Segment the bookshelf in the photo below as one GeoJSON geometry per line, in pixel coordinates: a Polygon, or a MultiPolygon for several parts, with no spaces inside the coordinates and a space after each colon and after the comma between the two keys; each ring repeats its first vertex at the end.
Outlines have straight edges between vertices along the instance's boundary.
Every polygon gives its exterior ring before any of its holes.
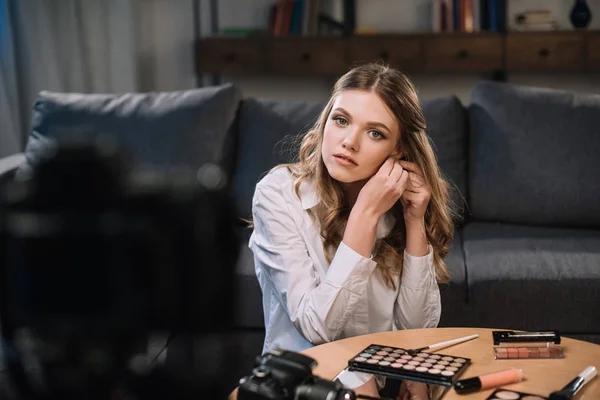
{"type": "Polygon", "coordinates": [[[372,33],[363,35],[355,29],[357,0],[271,0],[269,28],[261,33],[241,32],[230,35],[195,38],[195,67],[197,75],[214,74],[251,76],[328,77],[339,76],[358,63],[381,60],[408,73],[484,74],[499,80],[505,80],[508,74],[516,72],[543,73],[579,73],[600,72],[600,30],[539,30],[532,25],[529,30],[513,31],[509,29],[507,0],[432,0],[432,32],[393,34],[372,33]],[[331,33],[329,26],[337,20],[343,28],[331,33]],[[282,30],[274,29],[281,24],[289,27],[282,30]]]}
{"type": "Polygon", "coordinates": [[[473,32],[372,35],[359,35],[346,37],[292,36],[285,37],[261,36],[239,37],[209,37],[197,39],[195,45],[195,65],[197,74],[211,73],[215,74],[257,76],[336,76],[345,72],[356,63],[381,60],[408,73],[466,73],[489,74],[500,77],[513,72],[566,72],[577,73],[600,72],[600,31],[576,31],[512,32],[505,33],[473,32]]]}

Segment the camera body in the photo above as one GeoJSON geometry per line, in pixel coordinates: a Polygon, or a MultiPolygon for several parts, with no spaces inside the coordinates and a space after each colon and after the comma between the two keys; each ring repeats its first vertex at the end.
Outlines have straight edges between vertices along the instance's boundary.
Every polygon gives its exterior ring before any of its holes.
{"type": "Polygon", "coordinates": [[[317,364],[314,359],[296,352],[277,349],[258,357],[256,363],[256,367],[252,370],[253,374],[241,379],[237,396],[238,400],[285,400],[289,399],[300,400],[352,400],[356,398],[355,393],[338,383],[326,380],[313,375],[312,370],[317,364]]]}

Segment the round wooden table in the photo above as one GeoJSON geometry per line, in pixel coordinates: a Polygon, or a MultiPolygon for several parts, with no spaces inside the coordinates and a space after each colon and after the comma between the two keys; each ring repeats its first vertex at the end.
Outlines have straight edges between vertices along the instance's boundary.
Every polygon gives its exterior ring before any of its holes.
{"type": "MultiPolygon", "coordinates": [[[[313,373],[326,379],[332,379],[347,366],[348,360],[370,344],[380,344],[408,349],[421,347],[436,343],[477,333],[479,337],[473,340],[432,352],[470,358],[472,363],[458,379],[463,379],[511,368],[522,368],[526,378],[522,382],[504,386],[514,390],[538,395],[546,397],[552,392],[560,389],[590,365],[600,368],[600,346],[586,342],[562,337],[563,359],[545,359],[525,360],[519,359],[495,360],[493,354],[492,329],[472,328],[432,328],[395,331],[364,335],[319,345],[301,352],[317,360],[318,364],[313,373]]],[[[575,399],[579,400],[600,400],[600,374],[580,390],[575,399]]],[[[459,395],[451,388],[444,397],[444,400],[457,399],[471,400],[478,399],[485,399],[494,391],[492,389],[466,395],[459,395]]]]}

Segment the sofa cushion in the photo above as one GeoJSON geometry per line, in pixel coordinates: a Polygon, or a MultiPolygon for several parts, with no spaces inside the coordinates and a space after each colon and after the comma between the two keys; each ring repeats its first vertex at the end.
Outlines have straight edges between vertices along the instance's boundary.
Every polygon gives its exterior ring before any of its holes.
{"type": "Polygon", "coordinates": [[[431,138],[440,168],[448,181],[451,189],[450,194],[459,218],[464,217],[466,212],[467,180],[467,112],[458,98],[453,95],[423,101],[421,106],[427,123],[427,134],[431,138]]]}
{"type": "Polygon", "coordinates": [[[250,228],[242,229],[240,236],[241,240],[238,261],[236,266],[234,287],[238,295],[235,299],[236,303],[234,307],[235,313],[233,320],[236,328],[259,328],[264,329],[264,317],[262,305],[262,292],[255,273],[253,255],[248,246],[249,237],[252,232],[250,228]]]}
{"type": "Polygon", "coordinates": [[[240,106],[239,118],[238,157],[236,163],[236,170],[233,180],[235,198],[238,212],[242,218],[249,218],[251,214],[251,204],[255,186],[262,176],[273,167],[281,163],[294,161],[296,155],[293,150],[298,136],[307,132],[317,119],[325,104],[318,102],[310,102],[291,100],[250,99],[243,100],[240,106]]]}
{"type": "Polygon", "coordinates": [[[470,145],[469,178],[470,206],[474,218],[481,220],[559,226],[600,227],[600,163],[597,158],[600,153],[600,136],[597,129],[600,124],[600,95],[576,94],[564,91],[520,86],[505,83],[481,82],[472,90],[470,111],[470,145]]]}
{"type": "Polygon", "coordinates": [[[116,140],[119,145],[129,151],[137,163],[160,168],[184,166],[196,169],[205,163],[223,163],[225,137],[232,127],[240,97],[238,90],[231,84],[219,86],[171,92],[111,94],[96,94],[41,92],[34,105],[32,129],[25,151],[27,161],[20,167],[19,173],[37,164],[46,148],[57,138],[79,136],[89,139],[102,135],[116,140]]]}
{"type": "Polygon", "coordinates": [[[453,241],[450,246],[449,252],[445,260],[447,266],[450,273],[450,283],[440,285],[440,290],[442,306],[442,311],[439,326],[457,326],[456,321],[461,316],[463,308],[467,298],[468,289],[466,278],[466,270],[464,260],[464,252],[462,246],[462,235],[461,231],[457,230],[453,241]]]}
{"type": "Polygon", "coordinates": [[[471,223],[463,230],[468,283],[470,292],[468,305],[464,307],[465,322],[485,327],[521,329],[556,329],[573,333],[600,333],[600,267],[600,230],[535,227],[531,227],[508,224],[471,223]]]}
{"type": "MultiPolygon", "coordinates": [[[[234,190],[240,216],[246,218],[251,216],[251,202],[256,184],[267,171],[279,163],[294,161],[296,154],[297,135],[306,133],[318,117],[325,104],[324,102],[284,101],[257,99],[246,99],[241,104],[239,118],[239,143],[234,180],[234,190]]],[[[448,96],[422,102],[422,107],[428,126],[427,131],[433,142],[440,166],[452,185],[452,198],[461,213],[464,208],[462,199],[467,190],[466,159],[467,114],[460,102],[455,96],[448,96]]]]}

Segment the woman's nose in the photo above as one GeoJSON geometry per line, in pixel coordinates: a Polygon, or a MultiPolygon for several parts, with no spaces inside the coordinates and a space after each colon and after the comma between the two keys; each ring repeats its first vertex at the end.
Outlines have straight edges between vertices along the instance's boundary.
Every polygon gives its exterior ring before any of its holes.
{"type": "Polygon", "coordinates": [[[356,132],[349,132],[345,137],[342,143],[342,147],[355,151],[359,150],[358,149],[358,142],[356,132]]]}

